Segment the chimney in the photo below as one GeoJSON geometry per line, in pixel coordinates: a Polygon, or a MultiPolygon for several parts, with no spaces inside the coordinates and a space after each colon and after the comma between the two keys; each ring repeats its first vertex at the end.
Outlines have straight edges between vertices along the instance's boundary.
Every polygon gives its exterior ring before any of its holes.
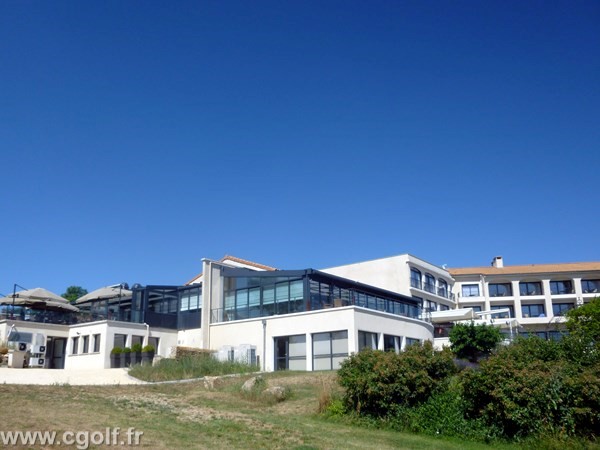
{"type": "Polygon", "coordinates": [[[491,265],[494,267],[499,268],[503,268],[503,260],[502,256],[495,256],[492,261],[491,265]]]}

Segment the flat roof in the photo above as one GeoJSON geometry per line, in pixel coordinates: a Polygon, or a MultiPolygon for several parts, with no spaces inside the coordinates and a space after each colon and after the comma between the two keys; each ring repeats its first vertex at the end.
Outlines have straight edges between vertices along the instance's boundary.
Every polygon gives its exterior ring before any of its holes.
{"type": "Polygon", "coordinates": [[[452,276],[469,275],[512,275],[527,274],[550,273],[588,272],[591,271],[600,271],[600,262],[578,262],[575,263],[541,264],[517,265],[505,266],[501,268],[490,266],[477,267],[455,268],[449,268],[447,269],[452,276]]]}

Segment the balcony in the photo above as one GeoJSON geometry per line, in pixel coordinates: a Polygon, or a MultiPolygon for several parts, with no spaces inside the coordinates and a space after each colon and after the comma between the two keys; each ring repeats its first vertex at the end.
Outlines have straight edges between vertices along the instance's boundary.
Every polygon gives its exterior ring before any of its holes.
{"type": "Polygon", "coordinates": [[[424,290],[431,293],[436,294],[436,288],[434,283],[429,283],[425,282],[423,286],[423,290],[424,290]]]}

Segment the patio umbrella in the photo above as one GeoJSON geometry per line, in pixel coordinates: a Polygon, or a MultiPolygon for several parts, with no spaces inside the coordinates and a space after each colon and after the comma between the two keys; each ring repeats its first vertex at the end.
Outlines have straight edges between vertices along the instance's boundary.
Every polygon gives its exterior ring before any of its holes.
{"type": "MultiPolygon", "coordinates": [[[[24,305],[31,304],[37,304],[49,301],[68,304],[68,300],[43,288],[36,288],[15,292],[14,301],[15,305],[18,304],[24,305]]],[[[9,295],[0,299],[0,303],[9,304],[13,304],[13,296],[9,295]]]]}
{"type": "Polygon", "coordinates": [[[132,298],[132,291],[127,289],[121,288],[118,286],[106,286],[93,291],[77,299],[75,303],[78,304],[84,303],[96,300],[102,300],[106,299],[108,300],[121,298],[122,299],[128,299],[132,298]]]}

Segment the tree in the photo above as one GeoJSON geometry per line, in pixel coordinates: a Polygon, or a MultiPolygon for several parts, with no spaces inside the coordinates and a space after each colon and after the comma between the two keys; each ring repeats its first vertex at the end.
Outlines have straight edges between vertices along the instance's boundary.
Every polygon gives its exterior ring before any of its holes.
{"type": "Polygon", "coordinates": [[[88,292],[87,290],[79,286],[69,286],[66,290],[66,292],[62,294],[62,298],[63,297],[68,300],[72,303],[76,301],[79,298],[87,294],[88,292]]]}
{"type": "Polygon", "coordinates": [[[491,325],[476,325],[471,320],[470,324],[455,324],[448,335],[451,343],[451,349],[458,358],[467,359],[472,362],[476,362],[480,356],[489,355],[496,346],[501,342],[503,338],[499,329],[491,325]]]}
{"type": "Polygon", "coordinates": [[[570,333],[572,334],[593,342],[600,343],[600,297],[596,297],[590,301],[590,302],[579,307],[568,311],[565,315],[567,320],[566,325],[570,333]]]}

